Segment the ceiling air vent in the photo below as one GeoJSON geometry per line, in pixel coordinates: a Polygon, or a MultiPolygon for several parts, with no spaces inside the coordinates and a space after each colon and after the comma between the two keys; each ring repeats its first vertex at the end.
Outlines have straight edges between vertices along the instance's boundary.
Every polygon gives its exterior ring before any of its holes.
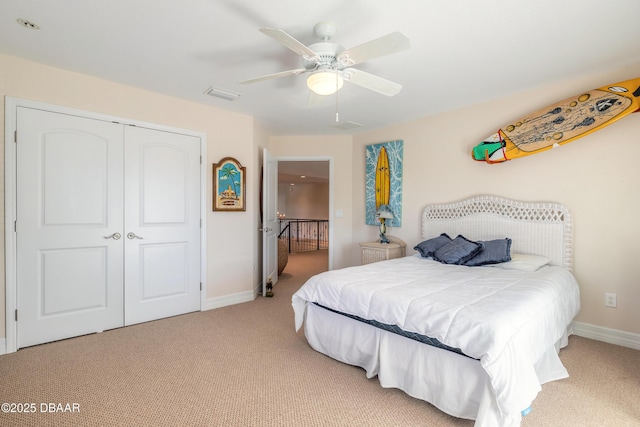
{"type": "Polygon", "coordinates": [[[233,101],[239,98],[241,94],[234,92],[217,88],[212,86],[205,91],[204,94],[220,98],[227,100],[233,101]]]}
{"type": "Polygon", "coordinates": [[[334,126],[336,128],[346,130],[362,127],[364,125],[355,122],[347,121],[338,124],[334,126]]]}

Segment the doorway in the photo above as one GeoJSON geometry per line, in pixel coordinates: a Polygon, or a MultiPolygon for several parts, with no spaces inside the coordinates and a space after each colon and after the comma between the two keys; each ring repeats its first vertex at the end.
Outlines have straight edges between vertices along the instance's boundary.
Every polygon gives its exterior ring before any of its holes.
{"type": "MultiPolygon", "coordinates": [[[[284,250],[288,251],[287,262],[290,272],[299,272],[308,269],[315,271],[319,269],[326,271],[331,268],[331,228],[332,196],[331,173],[331,160],[327,158],[301,158],[278,157],[278,196],[277,205],[279,221],[279,251],[284,250]],[[314,262],[309,265],[305,260],[313,258],[314,262]]],[[[282,273],[287,273],[286,266],[282,273]]]]}

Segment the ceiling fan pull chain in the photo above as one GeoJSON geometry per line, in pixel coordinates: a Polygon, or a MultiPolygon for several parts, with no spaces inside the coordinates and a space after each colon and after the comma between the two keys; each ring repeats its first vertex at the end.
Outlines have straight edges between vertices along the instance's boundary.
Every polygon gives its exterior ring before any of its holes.
{"type": "Polygon", "coordinates": [[[336,123],[339,123],[338,100],[339,87],[338,76],[338,72],[336,69],[336,123]]]}

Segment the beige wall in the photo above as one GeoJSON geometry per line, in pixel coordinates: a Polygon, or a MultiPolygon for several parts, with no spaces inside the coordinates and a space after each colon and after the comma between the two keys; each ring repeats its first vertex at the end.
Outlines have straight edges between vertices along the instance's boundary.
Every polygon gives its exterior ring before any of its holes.
{"type": "MultiPolygon", "coordinates": [[[[158,124],[203,132],[207,137],[207,202],[206,215],[208,254],[207,295],[212,299],[237,294],[245,295],[255,288],[257,265],[256,233],[257,199],[258,166],[257,143],[267,138],[251,117],[130,87],[0,54],[0,97],[9,96],[158,124]],[[248,180],[246,212],[212,212],[212,164],[227,156],[233,156],[247,168],[248,180]]],[[[0,337],[4,336],[5,307],[4,298],[4,273],[0,290],[0,337]]],[[[0,139],[4,144],[4,119],[0,139]]],[[[2,103],[2,115],[4,118],[4,103],[2,103]]],[[[0,249],[4,257],[4,245],[0,249]]],[[[0,167],[4,169],[3,158],[0,167]]],[[[0,210],[4,214],[4,206],[0,210]]]]}
{"type": "Polygon", "coordinates": [[[495,194],[510,198],[531,201],[556,201],[565,204],[572,214],[574,222],[574,271],[581,288],[582,309],[576,321],[640,334],[640,253],[637,248],[640,232],[637,218],[640,211],[640,167],[640,114],[635,114],[589,136],[554,150],[500,164],[491,165],[473,161],[469,155],[472,147],[502,126],[532,111],[573,95],[583,90],[636,77],[639,66],[606,74],[572,79],[515,96],[359,135],[354,138],[353,157],[353,241],[373,240],[377,228],[365,225],[364,198],[364,145],[399,139],[404,140],[403,211],[403,226],[389,231],[413,247],[420,240],[420,213],[427,203],[453,201],[477,194],[495,194]],[[618,308],[604,308],[604,292],[617,293],[618,308]]]}
{"type": "Polygon", "coordinates": [[[329,213],[330,226],[333,232],[333,240],[329,242],[333,268],[339,268],[353,265],[359,258],[352,259],[351,255],[354,251],[354,247],[358,247],[358,243],[352,239],[352,224],[351,220],[352,212],[352,159],[351,136],[271,136],[269,148],[274,156],[307,157],[326,157],[332,159],[332,179],[330,191],[333,195],[333,212],[329,213]],[[344,216],[338,217],[334,214],[340,210],[344,216]]]}
{"type": "Polygon", "coordinates": [[[300,183],[293,186],[286,184],[280,184],[278,187],[278,211],[286,215],[287,218],[306,219],[329,219],[329,185],[326,183],[300,183]]]}

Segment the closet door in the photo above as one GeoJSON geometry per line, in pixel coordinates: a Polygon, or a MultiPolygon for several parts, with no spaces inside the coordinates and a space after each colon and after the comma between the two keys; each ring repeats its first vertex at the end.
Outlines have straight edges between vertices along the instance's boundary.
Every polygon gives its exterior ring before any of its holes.
{"type": "Polygon", "coordinates": [[[17,188],[16,259],[18,348],[123,326],[123,237],[123,126],[112,123],[23,107],[17,107],[17,188]]]}
{"type": "Polygon", "coordinates": [[[200,139],[196,137],[137,127],[125,127],[125,224],[123,236],[125,244],[125,321],[127,325],[200,310],[200,139]]]}

